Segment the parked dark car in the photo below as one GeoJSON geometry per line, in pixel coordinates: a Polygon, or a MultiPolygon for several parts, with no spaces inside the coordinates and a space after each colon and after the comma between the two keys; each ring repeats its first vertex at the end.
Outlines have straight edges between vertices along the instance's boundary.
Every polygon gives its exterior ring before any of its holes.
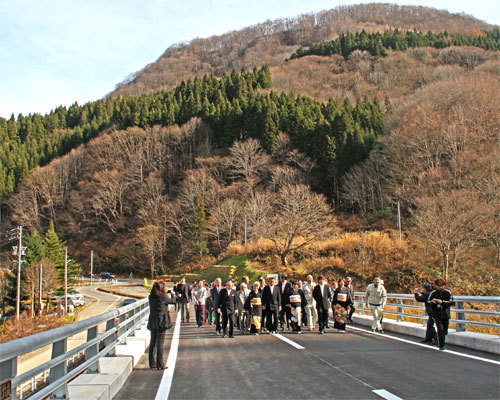
{"type": "Polygon", "coordinates": [[[132,298],[128,298],[123,301],[122,306],[125,306],[136,302],[137,300],[132,298]]]}
{"type": "Polygon", "coordinates": [[[114,274],[112,274],[108,272],[101,272],[100,274],[100,278],[103,279],[115,279],[116,277],[116,275],[114,274]]]}

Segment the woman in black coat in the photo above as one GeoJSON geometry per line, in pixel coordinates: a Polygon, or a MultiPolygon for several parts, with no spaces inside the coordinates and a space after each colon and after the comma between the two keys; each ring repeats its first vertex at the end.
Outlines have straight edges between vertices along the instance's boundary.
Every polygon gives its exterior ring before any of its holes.
{"type": "Polygon", "coordinates": [[[169,303],[175,304],[175,300],[170,296],[165,293],[165,283],[156,281],[153,285],[149,298],[150,313],[147,327],[151,332],[151,339],[149,349],[149,364],[150,368],[166,369],[163,353],[163,346],[167,330],[172,326],[168,307],[169,303]],[[155,352],[156,354],[156,361],[155,358],[155,352]]]}

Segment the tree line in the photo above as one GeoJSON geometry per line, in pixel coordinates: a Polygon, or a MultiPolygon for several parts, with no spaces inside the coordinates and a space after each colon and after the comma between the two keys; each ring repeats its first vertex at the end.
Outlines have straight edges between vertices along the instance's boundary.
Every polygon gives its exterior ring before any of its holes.
{"type": "Polygon", "coordinates": [[[213,131],[212,144],[218,148],[228,148],[236,140],[257,138],[268,153],[272,150],[279,132],[286,132],[295,147],[316,161],[326,180],[321,190],[329,195],[335,195],[339,180],[343,173],[353,165],[366,157],[376,139],[383,131],[383,111],[378,101],[360,100],[353,106],[347,98],[342,101],[332,99],[326,105],[306,96],[296,96],[292,93],[278,94],[270,90],[271,78],[268,67],[247,71],[226,73],[220,80],[208,75],[181,83],[173,90],[156,92],[133,97],[109,98],[87,103],[81,106],[76,103],[68,108],[60,107],[43,116],[36,114],[0,119],[0,198],[3,203],[15,190],[21,181],[36,167],[44,165],[97,136],[106,129],[123,129],[134,127],[182,125],[194,117],[200,117],[213,131]]]}
{"type": "MultiPolygon", "coordinates": [[[[50,299],[51,295],[64,284],[65,272],[65,244],[59,237],[55,229],[53,222],[51,221],[48,226],[45,235],[41,235],[36,228],[32,227],[31,232],[24,237],[23,244],[26,248],[26,254],[23,260],[21,275],[21,299],[31,299],[35,302],[31,305],[32,310],[43,308],[42,304],[38,304],[40,298],[50,299]],[[42,288],[42,296],[40,296],[40,285],[42,288]]],[[[6,315],[6,307],[9,305],[15,305],[17,294],[16,290],[17,286],[17,277],[15,269],[9,270],[0,276],[1,282],[0,286],[2,302],[1,307],[2,311],[2,315],[6,315]]],[[[81,272],[80,266],[74,260],[68,259],[67,270],[68,281],[70,281],[81,272]]]]}
{"type": "Polygon", "coordinates": [[[422,31],[409,30],[401,31],[397,29],[393,30],[388,30],[383,33],[378,32],[374,33],[367,33],[364,29],[360,32],[342,34],[336,39],[311,44],[307,49],[300,47],[291,55],[290,59],[295,59],[310,55],[330,56],[336,54],[341,55],[346,58],[355,50],[366,51],[375,57],[388,55],[386,50],[401,51],[405,51],[410,48],[425,47],[433,47],[439,49],[454,46],[472,46],[494,51],[500,50],[500,29],[496,28],[488,31],[483,31],[477,35],[467,35],[456,33],[451,33],[446,31],[437,33],[430,31],[424,34],[422,31]]]}

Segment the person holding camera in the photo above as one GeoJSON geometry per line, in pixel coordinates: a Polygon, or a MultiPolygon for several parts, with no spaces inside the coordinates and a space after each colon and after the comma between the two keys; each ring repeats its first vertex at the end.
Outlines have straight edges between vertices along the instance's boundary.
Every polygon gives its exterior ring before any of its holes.
{"type": "Polygon", "coordinates": [[[151,332],[151,339],[149,349],[149,364],[150,368],[167,369],[164,358],[164,350],[163,346],[165,341],[166,331],[172,327],[171,319],[168,309],[168,304],[175,304],[175,298],[173,292],[166,288],[165,282],[161,281],[156,281],[153,285],[149,298],[150,312],[147,327],[151,332]]]}
{"type": "Polygon", "coordinates": [[[431,305],[431,315],[433,316],[437,329],[438,345],[440,350],[444,350],[445,342],[445,336],[447,336],[450,317],[450,307],[455,304],[452,294],[449,290],[445,289],[446,281],[440,278],[435,281],[435,290],[430,293],[427,303],[431,305]]]}
{"type": "Polygon", "coordinates": [[[434,326],[434,319],[432,315],[432,309],[431,305],[427,302],[432,289],[431,283],[425,282],[422,286],[422,288],[415,288],[414,291],[415,300],[418,302],[424,302],[425,306],[426,313],[428,317],[425,337],[422,341],[422,343],[428,343],[437,344],[436,333],[434,326]]]}

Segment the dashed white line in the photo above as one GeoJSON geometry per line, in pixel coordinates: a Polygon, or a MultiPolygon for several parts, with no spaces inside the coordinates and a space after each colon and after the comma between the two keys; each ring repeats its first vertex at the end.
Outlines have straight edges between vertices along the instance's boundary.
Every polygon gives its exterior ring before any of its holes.
{"type": "Polygon", "coordinates": [[[372,392],[383,398],[387,400],[402,400],[401,398],[389,392],[384,389],[375,389],[377,390],[372,390],[372,392]]]}
{"type": "Polygon", "coordinates": [[[173,335],[169,353],[167,363],[168,368],[164,370],[162,378],[156,395],[155,400],[164,400],[168,399],[172,383],[176,362],[177,357],[180,334],[181,311],[179,310],[177,316],[173,335]]]}
{"type": "Polygon", "coordinates": [[[295,348],[301,350],[306,348],[304,347],[282,335],[278,333],[274,333],[276,334],[272,334],[272,336],[276,337],[281,340],[289,344],[295,348]]]}

